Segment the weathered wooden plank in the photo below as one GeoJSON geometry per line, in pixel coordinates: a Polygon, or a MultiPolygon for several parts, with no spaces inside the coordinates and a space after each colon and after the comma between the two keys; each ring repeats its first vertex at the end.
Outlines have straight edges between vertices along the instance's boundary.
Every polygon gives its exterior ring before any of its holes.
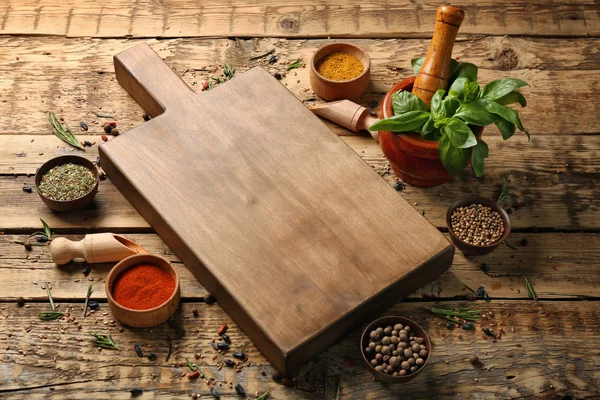
{"type": "MultiPolygon", "coordinates": [[[[103,303],[101,312],[85,319],[80,318],[82,304],[61,304],[59,309],[70,309],[75,322],[60,321],[40,323],[36,313],[49,307],[44,303],[21,309],[11,304],[0,305],[0,345],[2,349],[0,368],[0,394],[7,398],[41,398],[52,393],[56,398],[80,398],[84,391],[89,398],[128,398],[131,387],[143,387],[147,395],[164,398],[189,396],[193,392],[209,397],[209,387],[201,380],[190,382],[183,374],[187,370],[181,363],[199,353],[206,356],[198,361],[207,375],[215,378],[217,388],[225,397],[236,396],[224,381],[243,384],[248,394],[272,390],[272,398],[321,398],[324,392],[325,362],[329,363],[329,393],[331,397],[341,377],[342,399],[367,399],[396,398],[410,392],[412,398],[538,398],[594,398],[600,395],[599,349],[592,345],[600,340],[597,325],[599,314],[596,302],[522,301],[493,301],[489,303],[478,302],[473,306],[495,315],[492,319],[482,321],[483,326],[500,321],[505,332],[497,343],[484,336],[478,326],[474,332],[446,329],[443,322],[423,308],[432,303],[399,303],[385,314],[410,316],[426,329],[434,344],[430,361],[420,377],[400,386],[376,383],[360,360],[359,339],[362,330],[359,326],[296,376],[297,389],[286,388],[271,381],[273,370],[253,345],[218,306],[201,303],[183,303],[174,321],[187,331],[183,338],[165,323],[151,330],[128,329],[119,332],[119,324],[114,324],[113,335],[122,351],[98,351],[88,342],[90,332],[107,332],[112,317],[103,303]],[[229,368],[218,369],[216,365],[226,357],[216,354],[209,344],[221,323],[228,323],[234,349],[245,348],[253,367],[245,367],[239,375],[229,368]],[[134,344],[141,344],[144,350],[157,353],[157,362],[137,357],[133,349],[134,344]],[[164,361],[167,350],[165,336],[173,337],[174,355],[168,363],[164,361]],[[483,366],[474,368],[467,359],[473,353],[478,354],[483,366]],[[193,309],[198,310],[199,318],[193,317],[193,309]]],[[[464,302],[446,302],[441,306],[450,307],[466,306],[464,302]]]]}
{"type": "MultiPolygon", "coordinates": [[[[263,2],[236,0],[224,4],[204,2],[198,5],[181,0],[171,0],[164,2],[141,0],[126,5],[115,0],[93,1],[68,1],[57,3],[50,0],[43,0],[33,3],[22,0],[8,0],[0,10],[0,34],[21,34],[106,37],[278,36],[289,37],[419,37],[431,35],[435,13],[440,2],[424,0],[413,2],[398,0],[362,2],[358,5],[340,0],[324,2],[316,0],[290,3],[282,0],[263,2]]],[[[453,4],[466,10],[466,17],[461,30],[462,34],[588,36],[597,36],[600,32],[600,25],[595,2],[581,0],[553,2],[515,0],[501,2],[487,1],[474,3],[466,0],[455,0],[453,4]]]]}
{"type": "MultiPolygon", "coordinates": [[[[511,234],[509,241],[517,249],[501,246],[491,255],[467,258],[457,251],[451,270],[412,295],[411,298],[430,299],[435,297],[450,298],[465,296],[468,292],[466,286],[475,290],[480,286],[484,286],[492,298],[528,299],[522,277],[527,277],[533,284],[539,297],[543,299],[600,297],[600,265],[597,261],[600,257],[600,234],[561,233],[511,234]],[[587,243],[584,249],[579,248],[579,243],[587,243]],[[486,263],[487,274],[480,268],[486,263]],[[528,241],[524,247],[522,240],[528,241]]],[[[48,247],[34,247],[30,253],[13,241],[26,239],[26,235],[1,235],[0,240],[0,271],[3,283],[0,293],[0,300],[12,301],[21,296],[27,299],[46,300],[45,283],[51,282],[54,298],[67,301],[84,297],[90,282],[95,288],[93,299],[105,299],[104,280],[113,264],[94,264],[89,277],[83,277],[82,266],[66,266],[58,267],[52,263],[48,247]]],[[[156,234],[125,234],[131,239],[142,245],[151,253],[163,256],[175,263],[181,278],[182,298],[199,299],[207,292],[180,262],[156,234]]],[[[71,239],[78,239],[82,236],[67,235],[71,239]]]]}
{"type": "MultiPolygon", "coordinates": [[[[445,215],[447,207],[456,199],[472,193],[493,197],[497,195],[502,179],[509,179],[511,188],[505,206],[512,209],[511,219],[514,229],[538,228],[578,230],[583,229],[595,229],[599,227],[600,195],[599,178],[600,136],[534,136],[529,144],[523,135],[504,142],[496,131],[485,136],[490,148],[490,157],[486,161],[486,173],[483,179],[476,179],[469,169],[460,178],[435,188],[419,188],[408,185],[400,194],[406,198],[436,226],[446,228],[445,215]]],[[[0,176],[0,204],[5,205],[0,211],[0,230],[31,229],[39,227],[39,217],[43,218],[54,228],[95,230],[99,229],[149,229],[148,224],[141,218],[109,180],[100,182],[100,189],[93,208],[59,215],[50,211],[35,193],[23,193],[22,186],[34,184],[34,176],[0,176]]],[[[64,153],[72,154],[71,150],[58,139],[51,136],[10,135],[0,137],[3,145],[0,149],[0,174],[32,174],[45,160],[64,153]],[[17,154],[28,154],[19,158],[17,154]]],[[[343,140],[378,171],[383,171],[387,163],[377,143],[370,138],[358,136],[343,136],[343,140]]],[[[97,154],[97,145],[86,149],[85,156],[95,161],[97,154]]],[[[394,174],[384,177],[390,184],[394,185],[394,174]]],[[[92,136],[92,140],[100,141],[99,136],[92,136]]]]}
{"type": "MultiPolygon", "coordinates": [[[[114,79],[113,55],[136,44],[140,40],[51,39],[0,37],[0,88],[5,112],[0,115],[0,134],[51,134],[46,112],[54,111],[75,127],[83,120],[90,124],[90,133],[102,133],[100,122],[107,121],[94,116],[93,110],[117,116],[122,131],[141,123],[142,110],[114,79]]],[[[502,77],[522,78],[532,86],[523,89],[530,104],[521,111],[523,123],[535,135],[597,133],[600,113],[595,97],[600,88],[597,78],[599,39],[568,39],[485,37],[476,37],[456,43],[454,57],[481,66],[480,81],[484,83],[502,77]],[[568,105],[578,98],[577,113],[568,105]]],[[[265,66],[270,71],[284,71],[288,61],[301,57],[307,62],[315,50],[328,40],[279,40],[270,38],[258,40],[198,39],[149,40],[150,44],[183,78],[193,88],[200,92],[203,82],[214,73],[193,70],[215,68],[218,63],[231,62],[239,73],[260,62],[247,60],[252,56],[274,48],[280,60],[275,64],[265,66]]],[[[429,40],[352,40],[369,51],[372,58],[372,74],[371,85],[359,101],[364,105],[381,100],[384,93],[400,78],[412,75],[410,59],[426,53],[429,40]]],[[[308,68],[291,71],[282,81],[300,100],[315,99],[309,86],[308,68]]]]}

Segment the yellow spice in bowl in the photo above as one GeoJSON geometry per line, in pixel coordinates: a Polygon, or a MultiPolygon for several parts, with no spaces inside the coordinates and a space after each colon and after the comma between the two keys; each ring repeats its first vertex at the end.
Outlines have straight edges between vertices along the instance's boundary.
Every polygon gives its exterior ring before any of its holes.
{"type": "Polygon", "coordinates": [[[335,81],[345,81],[353,79],[357,77],[363,73],[364,67],[360,60],[356,56],[342,52],[334,52],[327,55],[319,61],[316,67],[318,73],[327,79],[335,81]]]}

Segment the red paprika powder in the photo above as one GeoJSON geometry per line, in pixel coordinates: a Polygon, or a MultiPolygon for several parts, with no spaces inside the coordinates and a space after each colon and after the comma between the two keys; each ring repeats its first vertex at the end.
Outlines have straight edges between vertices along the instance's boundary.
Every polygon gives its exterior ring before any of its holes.
{"type": "Polygon", "coordinates": [[[116,302],[125,307],[138,310],[143,310],[156,307],[166,302],[175,290],[176,284],[174,279],[170,274],[159,267],[151,264],[138,264],[122,272],[116,279],[112,289],[112,296],[116,302]]]}

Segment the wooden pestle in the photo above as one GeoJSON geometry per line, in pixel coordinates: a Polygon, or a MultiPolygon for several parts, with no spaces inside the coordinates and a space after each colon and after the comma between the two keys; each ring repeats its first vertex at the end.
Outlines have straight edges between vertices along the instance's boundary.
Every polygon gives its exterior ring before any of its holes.
{"type": "Polygon", "coordinates": [[[148,253],[143,247],[128,239],[122,236],[111,233],[101,233],[97,234],[89,234],[79,241],[74,241],[61,237],[52,240],[50,249],[51,251],[52,260],[59,265],[67,264],[74,259],[79,258],[85,259],[89,263],[97,263],[119,261],[129,256],[144,253],[148,253]]]}
{"type": "Polygon", "coordinates": [[[433,96],[438,89],[447,89],[447,86],[451,71],[450,66],[451,57],[454,44],[458,30],[464,18],[464,10],[446,5],[437,8],[436,21],[433,37],[427,55],[417,76],[413,88],[412,93],[422,99],[429,107],[433,96]]]}

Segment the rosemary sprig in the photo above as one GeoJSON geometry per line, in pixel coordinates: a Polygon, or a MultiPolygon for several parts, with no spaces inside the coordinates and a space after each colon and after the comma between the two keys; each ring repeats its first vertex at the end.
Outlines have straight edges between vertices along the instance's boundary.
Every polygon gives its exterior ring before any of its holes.
{"type": "Polygon", "coordinates": [[[505,180],[503,180],[503,182],[500,193],[498,197],[497,202],[498,203],[502,202],[506,197],[508,194],[508,182],[505,180]]]}
{"type": "Polygon", "coordinates": [[[111,115],[99,113],[94,111],[92,111],[97,117],[102,118],[108,118],[115,119],[117,118],[111,115]]]}
{"type": "Polygon", "coordinates": [[[186,361],[188,367],[189,367],[192,372],[197,370],[198,371],[200,372],[201,376],[203,379],[207,379],[206,375],[202,369],[195,364],[191,363],[187,358],[186,361]]]}
{"type": "Polygon", "coordinates": [[[93,293],[92,284],[90,284],[88,288],[86,297],[85,301],[83,317],[85,318],[87,314],[89,299],[92,293],[93,293]]]}
{"type": "Polygon", "coordinates": [[[113,350],[120,350],[120,349],[115,343],[110,332],[110,330],[106,336],[105,334],[93,333],[91,334],[95,339],[92,340],[95,345],[102,348],[113,350]]]}
{"type": "Polygon", "coordinates": [[[49,299],[50,305],[51,303],[52,312],[56,312],[56,309],[50,289],[48,285],[46,285],[46,291],[49,299]]]}
{"type": "Polygon", "coordinates": [[[208,90],[214,88],[214,83],[220,84],[232,79],[235,73],[235,70],[230,63],[226,63],[224,64],[223,73],[224,77],[216,76],[211,77],[212,80],[209,81],[208,90]]]}
{"type": "Polygon", "coordinates": [[[41,218],[40,217],[40,221],[41,221],[43,225],[44,231],[37,231],[31,234],[29,237],[36,236],[38,235],[45,236],[48,240],[51,239],[51,230],[47,223],[41,218]]]}
{"type": "Polygon", "coordinates": [[[49,320],[55,320],[63,316],[65,314],[62,312],[58,312],[53,311],[49,312],[40,312],[39,314],[39,318],[42,320],[48,321],[49,320]]]}
{"type": "Polygon", "coordinates": [[[297,60],[289,64],[286,69],[287,71],[298,68],[304,67],[305,65],[302,58],[298,58],[297,60]]]}
{"type": "Polygon", "coordinates": [[[166,362],[168,362],[171,356],[172,352],[172,343],[171,339],[169,335],[167,335],[168,349],[168,353],[166,357],[166,362]]]}
{"type": "Polygon", "coordinates": [[[249,58],[250,61],[259,59],[267,56],[275,52],[275,49],[272,49],[262,54],[255,56],[249,58]]]}
{"type": "Polygon", "coordinates": [[[434,314],[442,318],[449,320],[453,322],[475,321],[480,318],[482,312],[481,310],[463,309],[451,309],[431,308],[425,307],[429,310],[434,314]]]}
{"type": "Polygon", "coordinates": [[[265,400],[269,397],[270,393],[271,392],[267,391],[261,395],[254,400],[265,400]]]}
{"type": "Polygon", "coordinates": [[[533,300],[535,301],[539,300],[538,299],[537,295],[533,287],[526,277],[524,278],[527,291],[528,298],[533,300]]]}
{"type": "Polygon", "coordinates": [[[81,150],[85,151],[67,124],[65,122],[65,127],[58,121],[56,116],[54,112],[49,112],[49,119],[51,123],[55,130],[54,134],[59,138],[70,145],[81,150]]]}

